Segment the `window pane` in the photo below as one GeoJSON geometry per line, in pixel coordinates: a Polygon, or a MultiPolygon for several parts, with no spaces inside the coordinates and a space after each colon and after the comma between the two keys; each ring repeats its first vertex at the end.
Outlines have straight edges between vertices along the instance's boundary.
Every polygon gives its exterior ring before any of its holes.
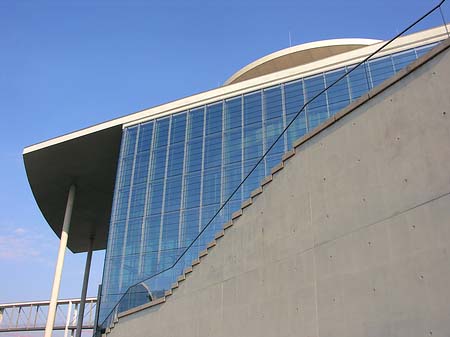
{"type": "Polygon", "coordinates": [[[224,164],[227,164],[240,161],[242,160],[242,128],[235,128],[225,132],[224,137],[224,164]]]}
{"type": "Polygon", "coordinates": [[[319,75],[306,79],[305,80],[306,99],[308,103],[309,102],[306,108],[308,119],[309,128],[312,129],[328,118],[328,110],[326,102],[326,93],[323,93],[317,96],[320,92],[324,90],[325,86],[324,79],[323,75],[319,75]]]}
{"type": "Polygon", "coordinates": [[[215,169],[205,170],[203,180],[203,205],[206,205],[214,203],[220,203],[221,189],[221,175],[220,168],[213,168],[215,169]]]}
{"type": "Polygon", "coordinates": [[[148,208],[148,214],[157,214],[161,213],[162,209],[162,202],[163,190],[164,184],[163,186],[163,181],[156,181],[151,183],[150,188],[150,198],[148,208]]]}
{"type": "Polygon", "coordinates": [[[303,86],[303,81],[298,81],[289,83],[284,86],[285,104],[286,115],[296,114],[304,105],[303,86]]]}
{"type": "Polygon", "coordinates": [[[139,133],[138,150],[137,148],[138,153],[143,151],[147,151],[150,149],[153,131],[153,122],[147,122],[149,123],[142,124],[139,129],[139,133]]]}
{"type": "Polygon", "coordinates": [[[402,69],[416,59],[416,55],[414,51],[415,50],[411,50],[406,52],[395,54],[397,55],[393,55],[393,61],[396,73],[402,69]]]}
{"type": "Polygon", "coordinates": [[[133,184],[138,184],[145,183],[147,180],[149,161],[149,151],[144,151],[146,152],[141,152],[136,155],[135,163],[134,172],[133,184]]]}
{"type": "Polygon", "coordinates": [[[167,147],[162,147],[164,148],[155,149],[153,152],[153,156],[152,161],[153,163],[151,175],[151,180],[156,180],[164,178],[166,165],[166,157],[167,147]]]}
{"type": "Polygon", "coordinates": [[[230,99],[226,101],[225,102],[225,128],[226,130],[238,127],[240,127],[242,122],[242,101],[241,97],[237,97],[239,98],[230,99]]]}
{"type": "Polygon", "coordinates": [[[169,212],[181,209],[180,208],[181,198],[182,176],[177,176],[166,179],[165,201],[164,212],[169,212]]]}
{"type": "Polygon", "coordinates": [[[365,93],[367,93],[369,89],[368,84],[368,73],[366,70],[366,65],[362,63],[359,67],[355,68],[357,66],[352,66],[348,68],[349,75],[348,76],[350,85],[351,97],[351,101],[355,100],[361,96],[365,93]]]}
{"type": "Polygon", "coordinates": [[[135,127],[130,127],[125,129],[124,132],[125,142],[125,146],[123,154],[124,158],[126,156],[133,155],[135,150],[136,139],[137,133],[137,126],[133,126],[135,127]]]}
{"type": "Polygon", "coordinates": [[[281,86],[277,86],[269,89],[265,89],[263,93],[264,101],[264,116],[266,120],[274,118],[281,118],[283,113],[282,97],[281,86]]]}
{"type": "Polygon", "coordinates": [[[156,121],[156,138],[155,143],[156,141],[155,147],[164,147],[167,145],[168,141],[168,134],[170,118],[168,117],[166,118],[160,119],[156,121]]]}
{"type": "Polygon", "coordinates": [[[223,131],[222,130],[222,102],[219,103],[207,106],[206,125],[206,134],[210,134],[223,131]]]}
{"type": "Polygon", "coordinates": [[[192,172],[201,170],[202,163],[202,159],[203,155],[202,156],[203,144],[203,139],[201,138],[197,138],[187,143],[187,155],[186,153],[187,159],[186,157],[187,163],[187,170],[188,172],[192,172]]]}
{"type": "Polygon", "coordinates": [[[335,83],[334,85],[327,90],[327,95],[330,114],[333,115],[346,106],[350,103],[350,97],[347,77],[345,77],[345,70],[341,69],[336,71],[326,73],[325,75],[326,83],[327,87],[335,83]],[[336,81],[340,78],[341,78],[337,83],[336,81]],[[343,78],[340,77],[344,76],[343,78]]]}
{"type": "Polygon", "coordinates": [[[186,208],[199,207],[200,203],[201,176],[199,172],[192,174],[186,175],[185,180],[185,184],[184,207],[186,208]]]}
{"type": "Polygon", "coordinates": [[[133,186],[132,194],[130,204],[130,211],[129,218],[139,217],[143,216],[147,186],[146,184],[139,184],[141,185],[137,185],[133,186]]]}
{"type": "Polygon", "coordinates": [[[217,133],[207,136],[206,135],[205,144],[205,162],[204,160],[205,169],[213,167],[220,166],[222,159],[222,133],[217,133]]]}
{"type": "Polygon", "coordinates": [[[248,125],[256,123],[261,124],[262,122],[262,111],[261,96],[261,92],[258,92],[250,94],[244,96],[244,125],[248,125]]]}
{"type": "Polygon", "coordinates": [[[378,59],[369,62],[369,65],[372,82],[373,87],[378,85],[394,75],[394,70],[392,60],[390,56],[378,59]]]}
{"type": "MultiPolygon", "coordinates": [[[[272,145],[283,131],[283,122],[282,118],[275,118],[277,119],[272,119],[265,122],[265,142],[266,142],[265,146],[266,152],[272,145]]],[[[281,137],[270,151],[269,154],[280,153],[284,153],[284,139],[285,138],[281,137]]]]}
{"type": "Polygon", "coordinates": [[[184,158],[184,142],[180,142],[170,146],[169,153],[167,172],[167,177],[169,177],[182,174],[183,170],[184,158]]]}
{"type": "Polygon", "coordinates": [[[244,156],[245,160],[257,157],[261,157],[263,153],[262,134],[262,125],[258,123],[252,124],[244,128],[244,145],[243,143],[244,151],[244,156]]]}
{"type": "Polygon", "coordinates": [[[204,112],[204,108],[200,108],[200,109],[191,110],[189,113],[189,119],[188,136],[188,140],[195,139],[193,138],[203,137],[204,112]]]}
{"type": "Polygon", "coordinates": [[[181,239],[180,246],[185,247],[189,245],[199,232],[199,208],[192,209],[186,210],[183,212],[183,219],[181,239]]]}
{"type": "Polygon", "coordinates": [[[186,123],[186,113],[181,113],[172,116],[170,139],[171,144],[185,141],[186,123]]]}

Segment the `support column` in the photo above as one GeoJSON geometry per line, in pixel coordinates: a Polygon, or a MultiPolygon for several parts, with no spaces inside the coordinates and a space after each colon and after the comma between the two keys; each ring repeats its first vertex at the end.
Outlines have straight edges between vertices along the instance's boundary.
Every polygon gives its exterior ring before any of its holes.
{"type": "Polygon", "coordinates": [[[68,337],[68,333],[70,324],[71,322],[71,318],[72,302],[70,301],[69,300],[68,307],[66,321],[66,323],[64,333],[64,337],[68,337]]]}
{"type": "Polygon", "coordinates": [[[80,304],[78,315],[77,327],[76,332],[76,336],[74,337],[79,337],[81,336],[85,305],[89,278],[90,270],[92,256],[94,237],[90,237],[89,245],[86,260],[84,276],[83,282],[82,289],[80,304]]]}
{"type": "Polygon", "coordinates": [[[67,248],[68,235],[70,227],[71,218],[75,196],[76,189],[75,185],[71,185],[69,191],[66,207],[64,218],[62,231],[60,241],[60,243],[54,277],[50,302],[49,306],[47,319],[44,337],[51,337],[52,335],[56,312],[57,300],[58,298],[63,266],[64,262],[65,252],[66,246],[67,248]]]}

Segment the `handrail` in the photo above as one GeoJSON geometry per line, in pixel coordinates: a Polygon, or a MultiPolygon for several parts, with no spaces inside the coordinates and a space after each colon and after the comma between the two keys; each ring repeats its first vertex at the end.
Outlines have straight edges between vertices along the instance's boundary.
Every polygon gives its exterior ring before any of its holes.
{"type": "MultiPolygon", "coordinates": [[[[223,209],[235,195],[251,175],[283,136],[290,127],[310,103],[314,101],[343,79],[348,76],[354,71],[401,36],[438,9],[441,11],[442,20],[444,20],[441,7],[447,0],[441,0],[439,3],[403,30],[381,46],[349,70],[339,77],[333,82],[307,101],[294,116],[274,141],[259,159],[245,177],[222,204],[209,221],[179,256],[171,266],[164,269],[151,276],[144,279],[129,286],[102,322],[100,326],[103,326],[111,315],[117,308],[128,293],[130,289],[142,283],[152,279],[174,268],[177,264],[185,255],[188,251],[201,236],[223,209]]],[[[446,21],[444,22],[447,31],[448,33],[446,21]]]]}

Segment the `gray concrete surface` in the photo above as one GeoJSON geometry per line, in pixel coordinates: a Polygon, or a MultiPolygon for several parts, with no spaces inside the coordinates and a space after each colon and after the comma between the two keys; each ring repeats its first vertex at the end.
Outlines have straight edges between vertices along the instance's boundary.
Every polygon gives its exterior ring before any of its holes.
{"type": "Polygon", "coordinates": [[[238,336],[379,337],[450,336],[450,51],[446,50],[433,59],[297,148],[296,153],[274,177],[226,233],[163,304],[121,318],[109,335],[113,337],[137,336],[168,337],[238,336]]]}

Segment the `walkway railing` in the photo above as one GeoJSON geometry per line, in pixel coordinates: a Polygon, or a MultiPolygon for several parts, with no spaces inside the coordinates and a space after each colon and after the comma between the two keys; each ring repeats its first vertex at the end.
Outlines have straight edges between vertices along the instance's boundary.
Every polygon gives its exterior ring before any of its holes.
{"type": "MultiPolygon", "coordinates": [[[[35,301],[31,302],[23,302],[0,304],[0,333],[10,332],[37,331],[43,331],[46,325],[48,310],[50,301],[35,301]]],[[[64,331],[64,337],[73,336],[76,329],[78,318],[78,314],[80,306],[80,299],[67,299],[57,301],[56,316],[54,330],[64,331]]],[[[82,330],[94,329],[94,325],[97,301],[95,297],[86,299],[85,309],[82,330]]]]}
{"type": "MultiPolygon", "coordinates": [[[[267,164],[265,159],[279,152],[279,145],[292,130],[299,129],[299,124],[305,125],[303,135],[353,101],[396,73],[421,55],[420,50],[414,50],[414,58],[410,55],[402,59],[400,54],[396,63],[391,59],[387,62],[382,62],[387,56],[379,56],[390,45],[400,37],[411,30],[431,15],[437,12],[444,25],[447,37],[450,37],[444,17],[442,7],[446,0],[442,0],[426,13],[391,39],[383,44],[359,63],[345,67],[344,71],[335,74],[325,88],[320,90],[312,97],[295,113],[290,116],[286,126],[255,164],[245,172],[245,177],[221,205],[195,238],[178,257],[171,266],[129,287],[116,304],[106,316],[100,317],[97,334],[108,327],[117,319],[119,313],[157,299],[163,297],[165,293],[183,272],[186,267],[191,265],[193,261],[198,258],[200,252],[206,248],[208,243],[213,240],[216,233],[223,229],[225,214],[230,214],[230,204],[235,204],[242,194],[250,198],[250,192],[260,184],[258,179],[256,185],[252,187],[255,177],[260,177],[260,171],[264,172],[262,166],[267,164]],[[335,105],[336,109],[330,108],[335,105]]],[[[303,134],[297,134],[297,138],[303,134]]]]}

